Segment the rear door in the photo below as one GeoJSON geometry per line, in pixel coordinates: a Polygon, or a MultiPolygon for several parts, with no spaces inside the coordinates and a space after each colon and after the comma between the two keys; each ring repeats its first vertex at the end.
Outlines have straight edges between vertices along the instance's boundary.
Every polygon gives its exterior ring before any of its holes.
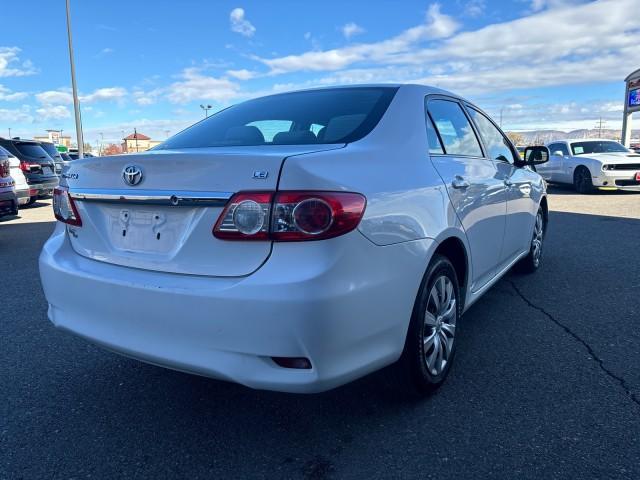
{"type": "Polygon", "coordinates": [[[450,199],[466,233],[471,250],[472,272],[472,290],[477,290],[494,277],[500,258],[505,228],[506,208],[506,196],[504,183],[499,174],[493,161],[485,157],[475,131],[461,104],[457,100],[446,97],[430,96],[427,100],[427,123],[430,129],[429,136],[437,135],[439,147],[432,142],[430,156],[435,167],[445,183],[450,199]]]}
{"type": "Polygon", "coordinates": [[[162,150],[132,155],[90,158],[72,162],[63,175],[63,180],[68,186],[82,222],[82,227],[68,227],[71,245],[78,254],[99,261],[125,266],[171,273],[216,276],[246,276],[258,269],[267,259],[271,251],[271,243],[267,241],[226,241],[215,238],[211,232],[227,201],[233,193],[241,191],[276,191],[281,164],[286,157],[314,151],[336,149],[343,145],[308,146],[278,146],[187,148],[179,150],[162,150]],[[128,166],[139,173],[133,185],[127,184],[124,173],[128,166]]]}

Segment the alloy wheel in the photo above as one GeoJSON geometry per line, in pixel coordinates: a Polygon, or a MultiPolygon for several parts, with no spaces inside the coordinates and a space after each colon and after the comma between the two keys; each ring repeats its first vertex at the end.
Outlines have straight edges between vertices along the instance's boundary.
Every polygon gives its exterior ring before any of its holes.
{"type": "Polygon", "coordinates": [[[447,275],[441,275],[435,280],[428,297],[424,320],[423,340],[425,360],[429,374],[436,376],[442,373],[450,360],[454,341],[457,316],[457,306],[456,293],[452,282],[447,275]]]}
{"type": "Polygon", "coordinates": [[[544,229],[544,225],[542,212],[538,211],[535,222],[532,243],[532,254],[533,262],[536,267],[539,266],[542,249],[542,245],[544,229]]]}

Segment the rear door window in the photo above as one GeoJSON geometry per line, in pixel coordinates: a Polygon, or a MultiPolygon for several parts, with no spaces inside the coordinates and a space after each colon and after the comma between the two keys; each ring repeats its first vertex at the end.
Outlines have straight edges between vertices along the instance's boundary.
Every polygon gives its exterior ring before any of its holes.
{"type": "Polygon", "coordinates": [[[482,150],[472,127],[460,104],[454,101],[441,99],[429,99],[427,106],[428,112],[432,119],[441,140],[445,154],[450,155],[460,155],[467,156],[482,157],[482,150]]]}

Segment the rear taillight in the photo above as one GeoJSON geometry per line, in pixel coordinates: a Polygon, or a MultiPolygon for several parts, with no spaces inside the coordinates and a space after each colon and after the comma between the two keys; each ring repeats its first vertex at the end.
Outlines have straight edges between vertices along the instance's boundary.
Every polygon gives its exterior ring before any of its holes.
{"type": "Polygon", "coordinates": [[[55,218],[64,223],[75,226],[82,226],[82,222],[73,199],[69,195],[67,187],[57,187],[54,189],[53,200],[53,207],[55,218]]]}
{"type": "Polygon", "coordinates": [[[0,161],[0,178],[5,178],[10,176],[10,165],[8,160],[4,160],[6,161],[0,161]]]}
{"type": "Polygon", "coordinates": [[[356,228],[360,221],[365,210],[366,200],[362,194],[341,192],[285,191],[283,192],[241,192],[231,198],[214,227],[213,234],[218,238],[229,240],[253,240],[302,241],[332,238],[346,233],[356,228]]]}

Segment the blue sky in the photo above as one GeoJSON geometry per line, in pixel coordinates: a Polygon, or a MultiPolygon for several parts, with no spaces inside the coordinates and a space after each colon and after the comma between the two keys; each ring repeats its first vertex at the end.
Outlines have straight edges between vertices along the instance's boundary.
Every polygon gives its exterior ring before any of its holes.
{"type": "MultiPolygon", "coordinates": [[[[640,0],[601,0],[593,2],[558,0],[451,0],[438,3],[427,1],[254,1],[192,0],[156,2],[72,0],[72,18],[78,86],[81,98],[85,141],[95,142],[102,132],[106,143],[116,140],[136,129],[160,140],[202,118],[201,103],[211,104],[215,110],[247,98],[284,90],[336,84],[379,82],[413,82],[431,84],[463,94],[498,118],[502,110],[504,129],[562,128],[590,128],[601,115],[611,127],[620,127],[624,92],[623,77],[639,67],[640,25],[637,21],[640,0]]],[[[0,40],[0,135],[34,136],[49,128],[74,133],[66,36],[64,0],[13,1],[10,16],[4,18],[0,40]]]]}

